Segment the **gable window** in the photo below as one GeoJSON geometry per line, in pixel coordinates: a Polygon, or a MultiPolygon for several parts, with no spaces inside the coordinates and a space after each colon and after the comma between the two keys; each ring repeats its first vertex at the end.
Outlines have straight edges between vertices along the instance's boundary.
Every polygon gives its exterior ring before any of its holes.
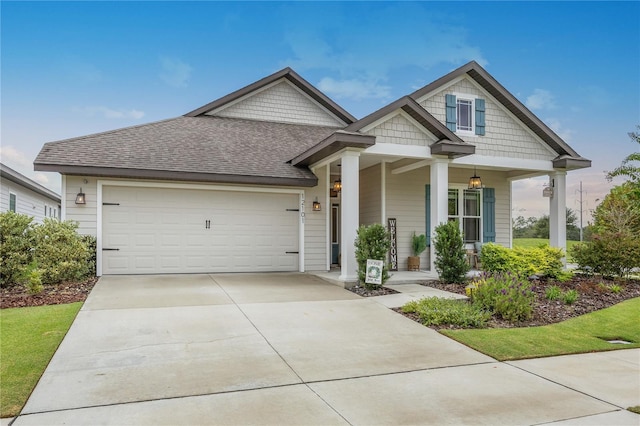
{"type": "Polygon", "coordinates": [[[9,196],[9,210],[13,212],[16,212],[16,194],[12,193],[10,193],[9,196]]]}
{"type": "Polygon", "coordinates": [[[450,188],[448,191],[448,220],[457,222],[459,226],[465,243],[470,243],[481,242],[482,207],[481,200],[481,191],[458,188],[450,188]]]}
{"type": "Polygon", "coordinates": [[[446,106],[446,125],[449,130],[465,135],[485,135],[485,100],[472,95],[456,94],[445,94],[446,106]]]}
{"type": "Polygon", "coordinates": [[[457,130],[473,132],[473,116],[472,112],[473,106],[473,101],[471,100],[457,98],[457,130]]]}

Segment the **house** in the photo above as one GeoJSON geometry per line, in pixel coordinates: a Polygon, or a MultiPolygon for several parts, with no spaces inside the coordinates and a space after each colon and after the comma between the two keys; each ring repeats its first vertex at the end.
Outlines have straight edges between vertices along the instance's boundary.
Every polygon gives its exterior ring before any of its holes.
{"type": "MultiPolygon", "coordinates": [[[[431,234],[437,224],[457,219],[467,244],[492,241],[509,247],[511,243],[511,213],[512,181],[535,176],[548,175],[553,194],[550,198],[551,245],[565,246],[566,173],[590,166],[590,160],[583,158],[475,62],[470,62],[424,87],[358,120],[288,67],[178,118],[45,144],[34,163],[36,170],[60,172],[62,176],[62,217],[80,222],[80,232],[98,237],[98,274],[128,274],[280,271],[326,271],[339,262],[341,281],[353,282],[357,277],[353,242],[359,225],[394,222],[398,270],[406,269],[412,232],[431,234]],[[471,177],[481,181],[469,190],[471,177]]],[[[433,270],[433,244],[421,261],[433,270]]]]}
{"type": "Polygon", "coordinates": [[[6,165],[0,163],[0,212],[11,211],[27,215],[33,217],[35,223],[42,223],[45,217],[55,218],[59,218],[61,209],[61,199],[59,195],[19,173],[6,165]]]}

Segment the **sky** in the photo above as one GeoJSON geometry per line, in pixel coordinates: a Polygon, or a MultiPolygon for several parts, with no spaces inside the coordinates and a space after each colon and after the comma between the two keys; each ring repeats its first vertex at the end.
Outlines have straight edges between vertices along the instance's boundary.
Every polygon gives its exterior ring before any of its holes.
{"type": "MultiPolygon", "coordinates": [[[[608,183],[604,172],[617,167],[626,156],[638,148],[627,135],[640,125],[640,2],[461,2],[126,2],[0,2],[1,162],[59,193],[60,175],[33,171],[33,162],[44,143],[180,116],[289,65],[358,119],[442,76],[471,60],[475,60],[579,153],[592,161],[592,168],[567,174],[567,206],[578,213],[582,208],[585,226],[591,212],[618,180],[608,183]],[[583,184],[581,204],[579,188],[583,184]]],[[[549,212],[549,202],[541,193],[548,177],[514,182],[513,216],[538,217],[549,212]]]]}

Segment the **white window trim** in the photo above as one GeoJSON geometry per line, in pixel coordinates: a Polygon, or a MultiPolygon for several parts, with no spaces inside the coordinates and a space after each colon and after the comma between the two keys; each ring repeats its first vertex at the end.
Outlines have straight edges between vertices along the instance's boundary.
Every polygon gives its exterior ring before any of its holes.
{"type": "Polygon", "coordinates": [[[479,96],[466,93],[453,92],[452,94],[456,97],[456,129],[455,133],[459,135],[471,137],[476,137],[479,136],[475,134],[476,126],[476,113],[475,106],[476,100],[479,96]],[[471,121],[472,123],[471,130],[462,130],[458,128],[457,113],[458,113],[457,109],[458,105],[457,104],[459,100],[464,100],[471,101],[471,121]]]}
{"type": "Polygon", "coordinates": [[[9,192],[8,209],[10,211],[17,213],[18,207],[18,201],[17,194],[13,192],[9,192]],[[14,198],[14,210],[11,210],[11,198],[12,194],[14,198]]]}
{"type": "MultiPolygon", "coordinates": [[[[463,220],[465,216],[464,211],[464,190],[468,189],[468,185],[458,184],[452,184],[448,186],[448,190],[456,189],[462,197],[458,196],[458,213],[459,213],[456,217],[458,218],[459,228],[464,240],[463,220]]],[[[466,216],[467,217],[479,217],[480,220],[479,223],[480,232],[479,237],[479,242],[483,242],[483,235],[484,231],[483,226],[484,222],[483,213],[483,191],[479,190],[480,196],[479,202],[480,206],[480,212],[479,216],[466,216]]],[[[465,245],[470,243],[464,242],[465,245]]],[[[448,218],[452,216],[447,215],[448,218]]]]}

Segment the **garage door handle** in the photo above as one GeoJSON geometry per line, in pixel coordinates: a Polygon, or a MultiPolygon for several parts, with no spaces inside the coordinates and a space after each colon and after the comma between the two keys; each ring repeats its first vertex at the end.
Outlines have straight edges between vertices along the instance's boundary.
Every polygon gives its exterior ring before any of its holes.
{"type": "Polygon", "coordinates": [[[118,251],[121,249],[117,248],[102,248],[103,251],[118,251]]]}
{"type": "Polygon", "coordinates": [[[286,251],[285,254],[299,254],[299,251],[286,251]]]}

